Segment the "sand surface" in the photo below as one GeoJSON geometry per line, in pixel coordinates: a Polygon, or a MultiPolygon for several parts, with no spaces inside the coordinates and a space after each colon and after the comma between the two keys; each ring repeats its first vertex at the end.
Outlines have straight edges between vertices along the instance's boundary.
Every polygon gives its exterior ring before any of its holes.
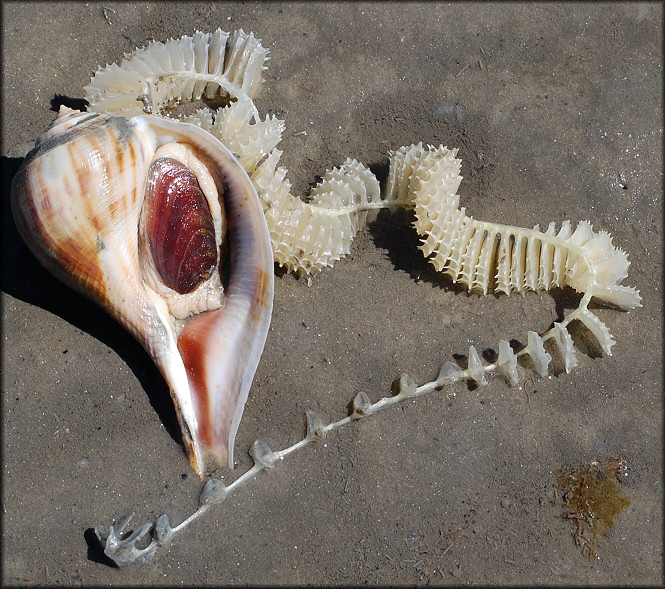
{"type": "MultiPolygon", "coordinates": [[[[662,266],[662,129],[662,4],[296,3],[3,3],[2,540],[2,585],[397,584],[654,584],[662,582],[662,266]],[[309,446],[267,471],[183,531],[148,566],[117,569],[100,553],[92,528],[134,511],[138,525],[165,513],[176,525],[196,509],[202,484],[188,466],[165,383],[142,348],[95,305],[66,288],[42,269],[19,238],[8,210],[10,178],[54,115],[50,106],[82,97],[92,72],[144,43],[216,29],[253,31],[272,52],[257,107],[287,121],[281,148],[295,194],[304,196],[325,170],[352,157],[368,165],[385,181],[389,150],[419,142],[458,147],[463,161],[462,203],[475,218],[524,226],[588,219],[630,254],[628,283],[640,289],[644,306],[631,312],[594,308],[617,341],[611,357],[603,355],[583,332],[577,334],[579,366],[570,373],[543,378],[532,374],[512,388],[498,375],[478,389],[460,383],[338,430],[324,443],[309,446]],[[631,501],[598,547],[599,559],[586,559],[572,541],[573,522],[562,518],[562,500],[553,471],[608,457],[626,459],[631,474],[621,487],[631,501]]],[[[277,271],[273,322],[236,441],[237,470],[223,476],[230,482],[253,464],[247,451],[255,438],[264,438],[277,450],[303,437],[305,409],[313,409],[326,423],[345,416],[354,394],[364,390],[373,402],[390,393],[391,381],[406,371],[420,384],[433,379],[442,363],[467,354],[469,346],[496,349],[501,339],[525,341],[527,330],[544,331],[578,300],[562,292],[510,296],[471,296],[431,270],[418,250],[409,215],[383,213],[356,241],[350,256],[308,281],[277,271]]]]}

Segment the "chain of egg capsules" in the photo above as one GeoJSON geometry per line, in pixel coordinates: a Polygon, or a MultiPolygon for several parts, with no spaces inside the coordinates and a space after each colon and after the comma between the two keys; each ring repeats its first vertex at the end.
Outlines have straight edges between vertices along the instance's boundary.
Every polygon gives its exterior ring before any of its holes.
{"type": "Polygon", "coordinates": [[[375,176],[358,161],[349,159],[340,167],[329,170],[312,190],[309,203],[292,196],[284,168],[277,166],[282,152],[277,149],[285,123],[271,116],[261,120],[253,100],[259,89],[268,52],[255,37],[240,30],[230,34],[218,30],[211,34],[197,33],[164,43],[153,42],[129,55],[120,63],[99,70],[86,88],[90,110],[129,117],[147,112],[165,116],[174,104],[224,96],[232,102],[215,112],[206,107],[180,119],[199,125],[217,136],[234,152],[252,180],[263,204],[276,261],[291,271],[307,274],[315,273],[348,253],[355,235],[365,224],[368,211],[398,206],[415,208],[415,227],[423,242],[420,247],[433,266],[474,291],[512,293],[570,287],[583,294],[579,306],[544,334],[528,331],[526,346],[516,352],[505,339],[500,341],[497,362],[484,365],[474,345],[469,348],[467,369],[449,361],[443,365],[436,380],[419,386],[405,373],[395,383],[395,394],[372,403],[364,392],[356,394],[351,414],[325,426],[313,411],[306,411],[307,431],[305,438],[282,451],[272,451],[263,440],[255,441],[250,451],[255,465],[229,485],[218,479],[209,479],[201,493],[199,509],[173,529],[165,515],[126,534],[131,516],[118,519],[111,525],[94,528],[107,553],[119,566],[148,560],[176,534],[262,470],[273,467],[287,455],[353,421],[401,402],[464,379],[485,385],[487,373],[499,370],[512,385],[519,382],[518,357],[530,356],[532,366],[542,377],[548,374],[552,357],[545,349],[545,342],[553,340],[567,373],[578,363],[567,326],[576,319],[587,327],[608,356],[615,342],[604,324],[587,308],[592,297],[625,309],[640,306],[640,295],[634,288],[620,285],[629,265],[625,252],[613,246],[607,232],[594,233],[588,221],[580,222],[574,231],[566,220],[557,233],[553,222],[545,232],[477,221],[459,208],[460,161],[453,150],[415,145],[391,153],[389,179],[383,197],[375,176]],[[148,535],[152,538],[146,547],[138,549],[148,535]]]}

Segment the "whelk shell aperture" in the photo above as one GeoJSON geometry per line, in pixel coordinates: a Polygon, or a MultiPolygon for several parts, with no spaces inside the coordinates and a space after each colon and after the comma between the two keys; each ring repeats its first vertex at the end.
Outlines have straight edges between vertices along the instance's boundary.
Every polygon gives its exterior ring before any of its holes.
{"type": "Polygon", "coordinates": [[[264,346],[271,317],[273,293],[273,258],[266,221],[256,191],[243,168],[221,142],[199,127],[153,116],[137,116],[130,119],[74,111],[63,107],[52,126],[39,138],[13,181],[11,199],[16,226],[33,253],[48,270],[101,305],[140,342],[156,363],[170,387],[191,465],[201,477],[219,466],[233,466],[233,443],[253,376],[264,346]]]}

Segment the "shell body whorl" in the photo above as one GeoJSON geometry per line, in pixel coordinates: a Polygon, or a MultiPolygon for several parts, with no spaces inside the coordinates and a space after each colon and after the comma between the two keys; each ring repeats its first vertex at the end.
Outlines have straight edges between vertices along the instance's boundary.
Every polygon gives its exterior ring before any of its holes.
{"type": "Polygon", "coordinates": [[[18,229],[31,250],[43,265],[63,281],[96,300],[106,296],[106,284],[100,259],[106,246],[105,236],[123,231],[138,219],[139,191],[133,178],[145,173],[145,161],[139,141],[128,129],[126,119],[66,111],[58,117],[52,126],[36,140],[36,147],[28,154],[12,183],[12,210],[18,229]],[[107,153],[115,153],[117,157],[106,157],[107,153]]]}

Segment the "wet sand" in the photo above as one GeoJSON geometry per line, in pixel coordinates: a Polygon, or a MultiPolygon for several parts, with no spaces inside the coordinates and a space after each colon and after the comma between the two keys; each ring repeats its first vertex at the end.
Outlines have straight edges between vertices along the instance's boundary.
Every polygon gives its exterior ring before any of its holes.
{"type": "MultiPolygon", "coordinates": [[[[138,3],[104,3],[3,3],[3,142],[2,429],[3,585],[254,584],[657,584],[662,582],[662,168],[662,4],[586,4],[138,3]],[[588,219],[630,254],[628,284],[640,289],[644,307],[628,312],[599,307],[594,310],[617,340],[611,357],[603,355],[583,331],[576,334],[579,365],[571,373],[541,378],[532,374],[514,388],[495,375],[484,388],[458,384],[359,421],[292,455],[187,528],[146,567],[113,568],[100,552],[91,529],[133,511],[138,525],[166,512],[174,526],[196,509],[202,484],[188,466],[166,385],[141,347],[94,304],[67,289],[43,270],[19,239],[9,213],[9,181],[36,138],[54,117],[52,104],[81,97],[93,71],[145,43],[218,28],[252,30],[272,52],[257,107],[286,121],[281,164],[288,168],[294,194],[306,195],[325,170],[352,157],[370,166],[385,181],[389,151],[416,142],[457,147],[462,161],[461,203],[474,218],[528,227],[588,219]],[[588,560],[574,544],[553,471],[606,457],[626,459],[631,474],[621,486],[631,501],[598,547],[599,559],[588,560]]],[[[472,296],[432,271],[419,251],[408,213],[383,214],[355,242],[351,255],[308,281],[277,271],[273,322],[236,441],[237,470],[223,476],[230,482],[253,464],[247,452],[255,438],[264,438],[276,450],[295,443],[304,435],[304,410],[313,409],[326,423],[344,417],[355,394],[363,390],[373,402],[390,393],[391,381],[406,371],[420,384],[435,379],[441,363],[468,353],[469,346],[496,349],[501,339],[525,341],[527,330],[546,331],[561,312],[578,304],[566,291],[523,296],[472,296]]]]}

